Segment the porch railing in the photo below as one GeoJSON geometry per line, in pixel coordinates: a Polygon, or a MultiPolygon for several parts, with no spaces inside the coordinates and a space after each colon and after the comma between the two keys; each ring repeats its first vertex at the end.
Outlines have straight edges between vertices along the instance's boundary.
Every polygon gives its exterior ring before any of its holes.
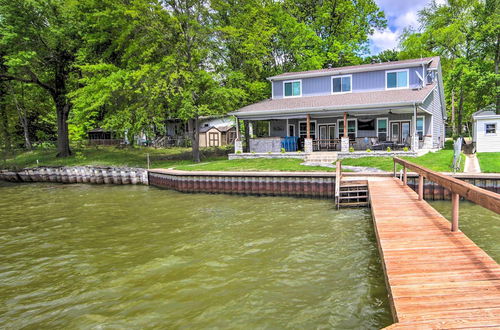
{"type": "Polygon", "coordinates": [[[317,139],[313,140],[313,151],[321,151],[323,150],[328,151],[337,150],[337,147],[340,143],[340,139],[317,139]]]}

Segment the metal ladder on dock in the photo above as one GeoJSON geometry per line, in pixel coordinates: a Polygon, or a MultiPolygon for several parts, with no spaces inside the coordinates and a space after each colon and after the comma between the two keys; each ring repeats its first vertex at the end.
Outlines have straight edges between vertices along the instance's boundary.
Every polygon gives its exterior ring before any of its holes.
{"type": "Polygon", "coordinates": [[[364,207],[369,206],[369,198],[368,181],[354,178],[350,179],[346,179],[342,178],[341,163],[340,159],[336,163],[336,170],[335,193],[335,199],[336,205],[338,209],[342,207],[364,207]]]}

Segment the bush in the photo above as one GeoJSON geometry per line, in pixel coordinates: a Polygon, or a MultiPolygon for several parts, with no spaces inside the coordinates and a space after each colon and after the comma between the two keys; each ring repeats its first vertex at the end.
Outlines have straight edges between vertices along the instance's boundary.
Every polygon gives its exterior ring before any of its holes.
{"type": "Polygon", "coordinates": [[[242,153],[239,149],[236,153],[237,154],[241,154],[242,153]]]}
{"type": "Polygon", "coordinates": [[[367,151],[366,152],[370,153],[371,152],[373,151],[369,148],[365,150],[367,151]]]}
{"type": "Polygon", "coordinates": [[[408,152],[409,150],[409,148],[408,147],[404,147],[403,150],[404,152],[408,152]]]}
{"type": "Polygon", "coordinates": [[[386,151],[389,152],[391,152],[393,150],[389,147],[387,147],[386,151]]]}
{"type": "Polygon", "coordinates": [[[281,153],[285,153],[286,152],[285,148],[281,148],[281,153]]]}
{"type": "Polygon", "coordinates": [[[354,148],[352,147],[350,147],[349,150],[349,152],[354,152],[354,148]]]}

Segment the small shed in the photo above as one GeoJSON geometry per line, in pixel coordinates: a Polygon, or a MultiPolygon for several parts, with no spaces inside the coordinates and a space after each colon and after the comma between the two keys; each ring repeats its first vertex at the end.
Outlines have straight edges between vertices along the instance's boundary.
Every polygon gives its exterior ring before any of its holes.
{"type": "Polygon", "coordinates": [[[200,147],[217,147],[226,145],[234,143],[236,136],[236,128],[233,126],[226,126],[220,127],[208,126],[204,126],[199,128],[199,141],[200,147]]]}
{"type": "Polygon", "coordinates": [[[476,148],[476,152],[500,152],[500,115],[496,113],[495,106],[491,105],[473,114],[473,142],[476,148]]]}

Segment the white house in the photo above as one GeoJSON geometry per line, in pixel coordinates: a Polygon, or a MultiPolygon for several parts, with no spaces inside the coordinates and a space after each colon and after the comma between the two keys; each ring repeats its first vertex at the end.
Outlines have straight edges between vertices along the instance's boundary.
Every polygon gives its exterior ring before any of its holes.
{"type": "Polygon", "coordinates": [[[496,114],[494,107],[488,107],[473,114],[473,141],[476,147],[476,152],[500,152],[500,115],[496,114]]]}

